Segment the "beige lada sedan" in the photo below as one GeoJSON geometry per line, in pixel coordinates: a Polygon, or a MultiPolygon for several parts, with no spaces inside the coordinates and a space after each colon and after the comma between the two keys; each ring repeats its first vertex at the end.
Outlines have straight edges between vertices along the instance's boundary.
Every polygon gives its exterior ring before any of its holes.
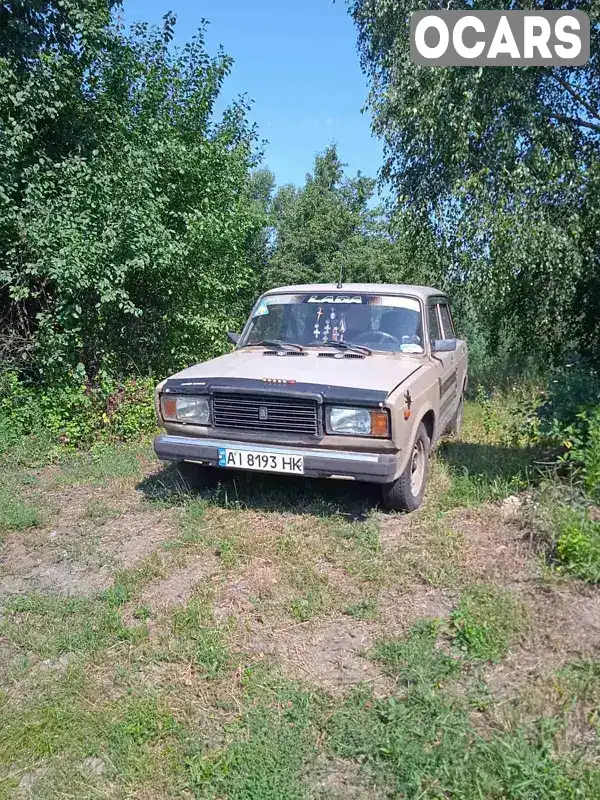
{"type": "Polygon", "coordinates": [[[210,481],[229,470],[261,471],[320,478],[350,479],[381,484],[385,508],[412,511],[421,504],[427,481],[429,453],[444,432],[459,432],[467,378],[467,347],[465,341],[457,340],[447,297],[436,289],[410,285],[378,284],[309,284],[271,289],[258,299],[241,334],[228,334],[236,348],[229,354],[200,363],[170,377],[157,385],[155,398],[158,421],[165,431],[154,440],[159,459],[179,462],[200,481],[210,481]]]}

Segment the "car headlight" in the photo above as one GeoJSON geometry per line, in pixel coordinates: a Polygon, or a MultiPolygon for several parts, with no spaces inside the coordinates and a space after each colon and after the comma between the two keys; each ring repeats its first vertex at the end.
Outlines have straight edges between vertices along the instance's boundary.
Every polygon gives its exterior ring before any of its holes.
{"type": "Polygon", "coordinates": [[[387,438],[389,434],[389,418],[386,410],[372,410],[361,408],[331,407],[326,410],[326,429],[328,433],[369,436],[387,438]]]}
{"type": "Polygon", "coordinates": [[[179,422],[191,424],[208,425],[210,421],[210,402],[208,397],[202,396],[187,396],[161,395],[161,411],[163,418],[168,421],[179,422]]]}

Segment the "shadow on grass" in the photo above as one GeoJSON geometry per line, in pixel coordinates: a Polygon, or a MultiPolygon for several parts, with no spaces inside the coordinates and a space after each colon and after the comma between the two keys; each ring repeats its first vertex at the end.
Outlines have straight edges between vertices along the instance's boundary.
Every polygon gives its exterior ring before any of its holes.
{"type": "Polygon", "coordinates": [[[538,482],[542,475],[542,451],[536,447],[524,448],[456,441],[450,441],[443,442],[438,452],[440,457],[453,471],[458,473],[466,471],[472,475],[479,475],[487,479],[492,480],[500,478],[509,479],[520,477],[526,478],[529,484],[538,482]]]}
{"type": "Polygon", "coordinates": [[[230,509],[241,508],[269,512],[308,514],[325,517],[342,516],[348,521],[363,522],[371,511],[376,509],[381,499],[379,486],[351,481],[305,478],[238,471],[223,471],[213,468],[218,482],[208,486],[197,485],[191,486],[175,464],[171,464],[141,481],[138,486],[148,500],[173,505],[184,505],[192,497],[202,499],[212,505],[230,509]]]}
{"type": "Polygon", "coordinates": [[[442,464],[446,466],[452,478],[452,485],[442,499],[442,504],[451,507],[477,505],[481,503],[498,501],[538,484],[551,468],[550,464],[545,467],[542,459],[544,454],[537,448],[524,448],[456,441],[445,441],[438,451],[438,457],[442,464]]]}
{"type": "MultiPolygon", "coordinates": [[[[169,465],[142,480],[138,487],[149,501],[184,506],[191,498],[200,499],[213,506],[231,509],[241,508],[267,512],[306,514],[324,517],[342,516],[349,521],[363,522],[381,503],[380,488],[376,485],[351,481],[305,478],[271,474],[221,470],[214,468],[208,472],[210,485],[186,479],[175,463],[169,465]]],[[[437,451],[437,457],[448,470],[452,479],[451,488],[438,498],[442,507],[472,506],[500,500],[539,482],[543,474],[539,461],[540,453],[537,449],[480,444],[450,440],[443,443],[437,451]]]]}

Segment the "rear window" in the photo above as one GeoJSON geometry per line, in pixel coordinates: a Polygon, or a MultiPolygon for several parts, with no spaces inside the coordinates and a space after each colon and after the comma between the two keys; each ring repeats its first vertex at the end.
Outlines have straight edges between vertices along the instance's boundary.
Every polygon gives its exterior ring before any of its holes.
{"type": "Polygon", "coordinates": [[[451,339],[455,338],[455,332],[450,313],[449,306],[446,304],[440,304],[439,307],[444,339],[451,339]]]}

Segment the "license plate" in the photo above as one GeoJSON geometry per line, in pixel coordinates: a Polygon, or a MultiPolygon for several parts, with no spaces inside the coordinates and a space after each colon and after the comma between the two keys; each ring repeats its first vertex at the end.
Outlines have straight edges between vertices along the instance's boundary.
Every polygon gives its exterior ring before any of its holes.
{"type": "Polygon", "coordinates": [[[218,465],[222,467],[296,474],[304,474],[304,460],[302,456],[280,453],[267,453],[225,448],[218,448],[218,465]]]}

